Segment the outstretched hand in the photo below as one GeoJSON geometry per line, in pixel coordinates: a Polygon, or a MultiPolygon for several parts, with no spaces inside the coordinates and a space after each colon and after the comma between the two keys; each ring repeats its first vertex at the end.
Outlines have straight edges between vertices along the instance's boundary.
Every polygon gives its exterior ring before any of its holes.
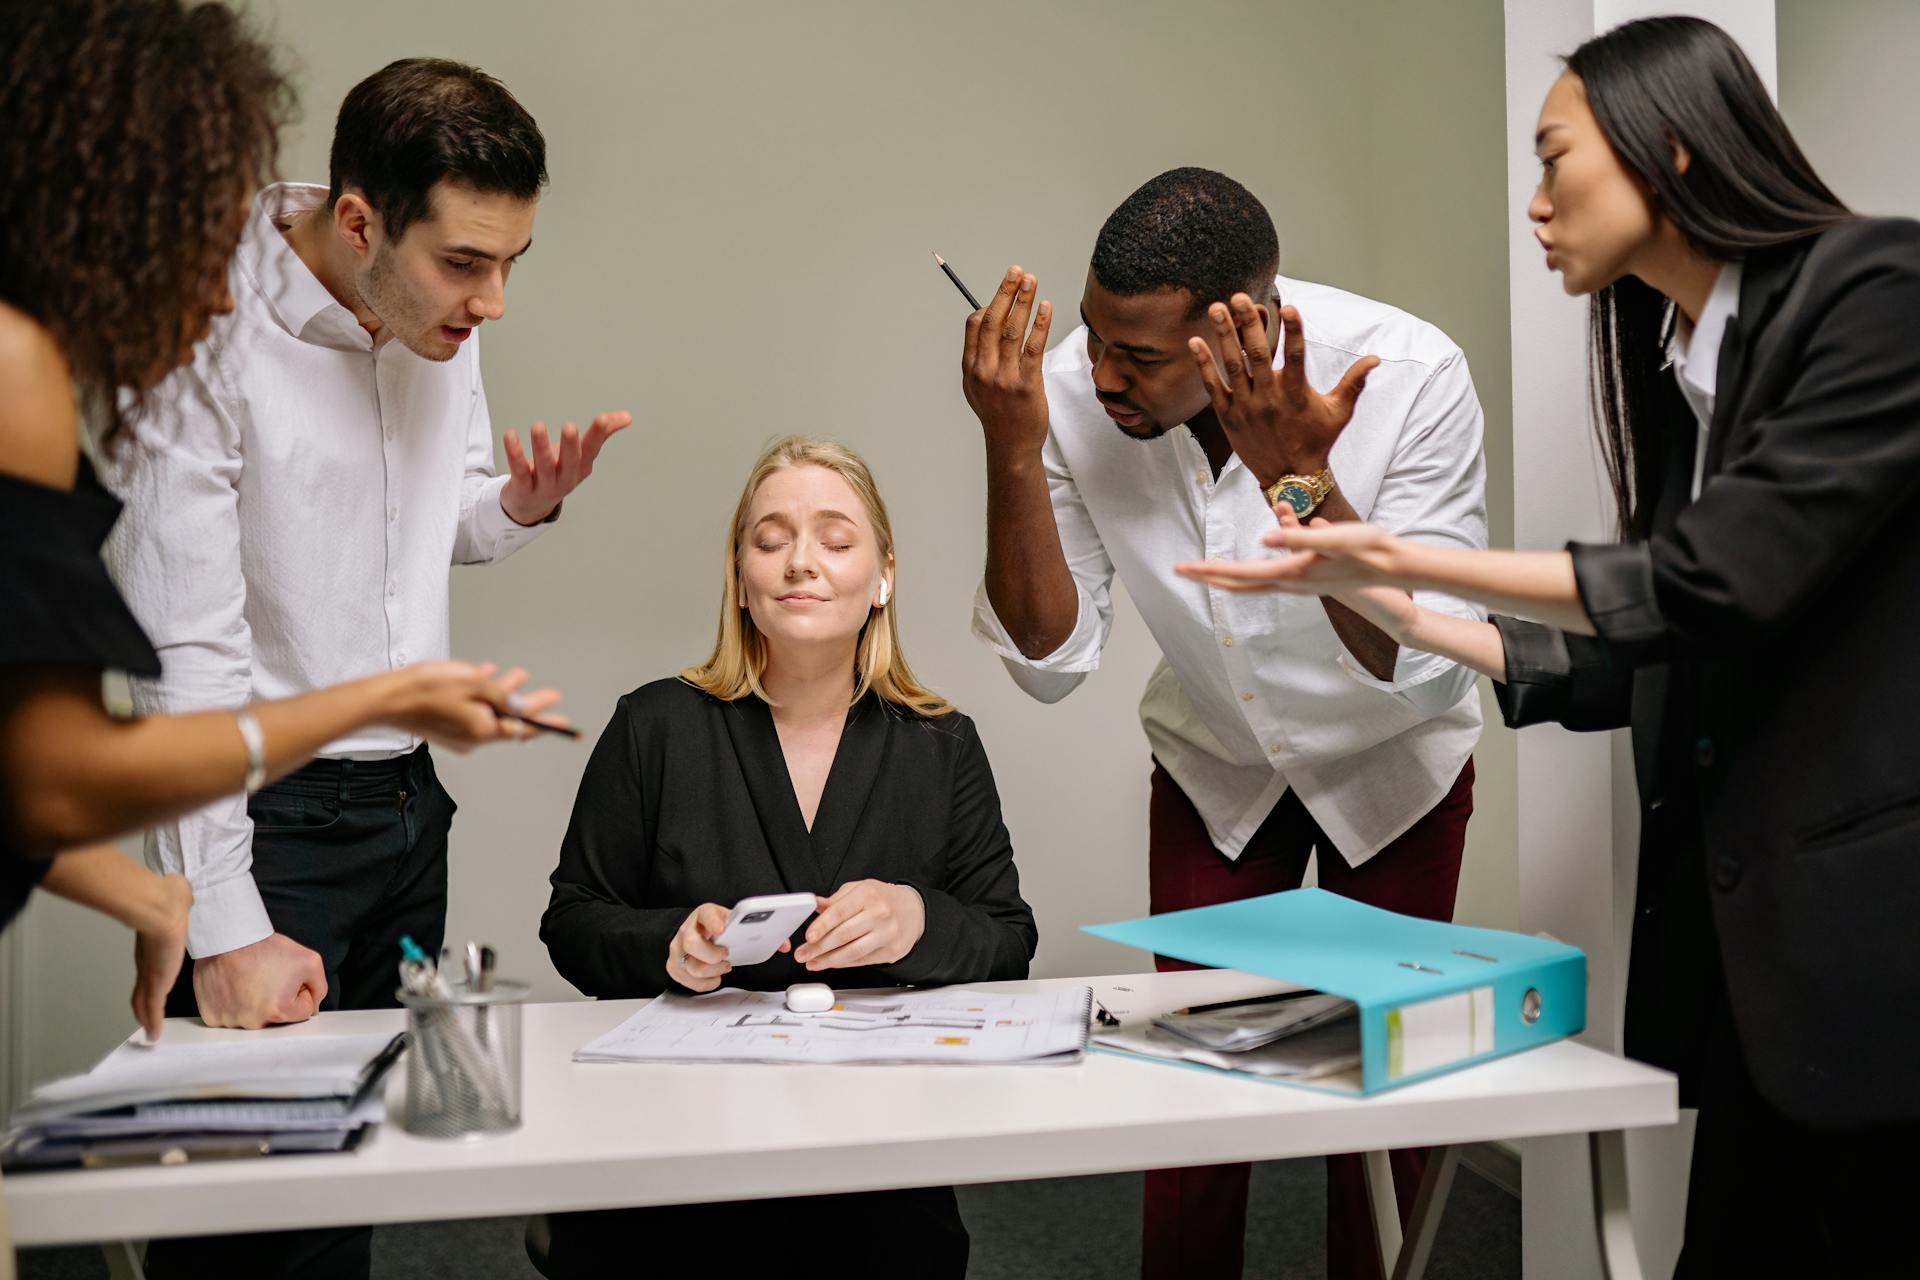
{"type": "Polygon", "coordinates": [[[530,448],[523,448],[517,431],[507,431],[503,441],[511,477],[500,493],[501,507],[510,518],[523,525],[537,524],[549,517],[562,501],[588,477],[605,442],[632,423],[632,415],[624,410],[598,414],[583,435],[571,420],[563,425],[558,443],[550,442],[545,422],[536,422],[530,430],[530,448]]]}
{"type": "Polygon", "coordinates": [[[1175,571],[1185,577],[1232,592],[1283,592],[1295,594],[1344,596],[1349,592],[1370,588],[1403,588],[1408,585],[1397,574],[1399,540],[1376,526],[1356,521],[1334,523],[1318,518],[1303,526],[1289,507],[1283,504],[1275,508],[1279,526],[1262,536],[1266,545],[1291,551],[1291,555],[1246,561],[1218,560],[1177,563],[1175,571]]]}

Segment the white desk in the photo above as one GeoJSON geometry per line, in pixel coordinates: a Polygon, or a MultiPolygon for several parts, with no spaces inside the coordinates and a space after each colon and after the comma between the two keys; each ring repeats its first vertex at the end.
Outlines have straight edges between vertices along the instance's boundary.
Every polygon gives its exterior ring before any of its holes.
{"type": "MultiPolygon", "coordinates": [[[[1438,1147],[1405,1249],[1391,1214],[1380,1224],[1390,1274],[1420,1275],[1453,1169],[1456,1144],[1572,1133],[1597,1134],[1595,1204],[1615,1276],[1634,1274],[1617,1140],[1619,1130],[1676,1122],[1676,1083],[1669,1074],[1571,1043],[1559,1043],[1361,1101],[1095,1052],[1078,1066],[966,1067],[573,1064],[572,1051],[633,1013],[639,1002],[578,1002],[526,1007],[522,1129],[473,1143],[413,1138],[398,1127],[404,1071],[396,1071],[388,1093],[395,1117],[350,1153],[9,1177],[4,1185],[17,1246],[330,1225],[468,1218],[940,1184],[988,1182],[1418,1146],[1438,1147]]],[[[1016,991],[1085,982],[1123,1018],[1286,988],[1236,972],[1201,972],[1003,984],[1016,991]]],[[[214,1031],[189,1022],[170,1023],[165,1036],[178,1040],[399,1029],[402,1013],[326,1013],[303,1025],[261,1033],[214,1031]]]]}

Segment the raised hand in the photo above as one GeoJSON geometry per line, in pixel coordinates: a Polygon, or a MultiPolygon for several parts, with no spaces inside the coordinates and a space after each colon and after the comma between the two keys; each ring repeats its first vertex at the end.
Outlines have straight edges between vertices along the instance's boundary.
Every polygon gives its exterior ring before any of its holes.
{"type": "Polygon", "coordinates": [[[500,503],[507,515],[521,525],[541,523],[587,478],[604,443],[632,423],[632,415],[625,411],[599,413],[583,435],[573,421],[563,424],[558,443],[550,443],[545,422],[536,422],[530,430],[529,448],[523,448],[517,431],[508,431],[503,440],[511,477],[501,491],[500,503]]]}
{"type": "Polygon", "coordinates": [[[1215,334],[1211,343],[1197,336],[1188,342],[1216,415],[1234,450],[1265,489],[1287,474],[1313,475],[1325,468],[1333,445],[1349,421],[1369,374],[1380,360],[1368,355],[1354,362],[1332,390],[1322,395],[1309,384],[1305,372],[1306,349],[1302,321],[1295,307],[1281,307],[1285,364],[1277,371],[1272,367],[1269,341],[1260,312],[1247,293],[1236,293],[1229,304],[1213,303],[1208,310],[1215,334]]]}
{"type": "Polygon", "coordinates": [[[984,428],[989,453],[1007,457],[1038,454],[1047,436],[1049,420],[1041,366],[1045,353],[1052,312],[1050,301],[1034,302],[1038,280],[1014,265],[1006,273],[995,295],[986,306],[970,315],[966,323],[962,367],[964,396],[984,428]]]}

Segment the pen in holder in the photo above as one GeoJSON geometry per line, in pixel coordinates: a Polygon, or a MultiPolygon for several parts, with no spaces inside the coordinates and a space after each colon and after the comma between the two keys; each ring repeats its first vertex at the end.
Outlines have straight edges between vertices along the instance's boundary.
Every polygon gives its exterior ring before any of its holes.
{"type": "Polygon", "coordinates": [[[521,1123],[521,1005],[530,990],[526,983],[488,979],[481,983],[448,983],[415,946],[401,966],[402,985],[396,996],[407,1009],[412,1052],[408,1054],[406,1102],[402,1123],[407,1132],[428,1137],[470,1138],[511,1131],[521,1123]]]}

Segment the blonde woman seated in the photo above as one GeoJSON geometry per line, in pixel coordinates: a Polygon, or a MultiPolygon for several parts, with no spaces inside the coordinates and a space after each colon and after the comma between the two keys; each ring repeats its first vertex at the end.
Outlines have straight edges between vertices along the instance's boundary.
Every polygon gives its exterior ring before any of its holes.
{"type": "MultiPolygon", "coordinates": [[[[809,980],[845,987],[964,983],[1025,977],[1038,935],[1023,898],[987,757],[972,722],[915,680],[899,647],[892,596],[895,565],[888,513],[863,460],[835,442],[793,436],[771,444],[751,471],[729,531],[719,637],[707,663],[624,695],[586,766],[540,932],[560,973],[592,997],[634,997],[732,987],[771,991],[809,980]],[[814,892],[819,914],[768,962],[735,969],[715,940],[734,900],[774,892],[814,892]]],[[[835,1258],[848,1274],[865,1274],[850,1248],[890,1275],[964,1275],[969,1242],[950,1187],[799,1199],[565,1215],[555,1219],[549,1260],[553,1275],[590,1275],[651,1231],[696,1231],[717,1244],[747,1230],[801,1242],[832,1221],[835,1258]]]]}

